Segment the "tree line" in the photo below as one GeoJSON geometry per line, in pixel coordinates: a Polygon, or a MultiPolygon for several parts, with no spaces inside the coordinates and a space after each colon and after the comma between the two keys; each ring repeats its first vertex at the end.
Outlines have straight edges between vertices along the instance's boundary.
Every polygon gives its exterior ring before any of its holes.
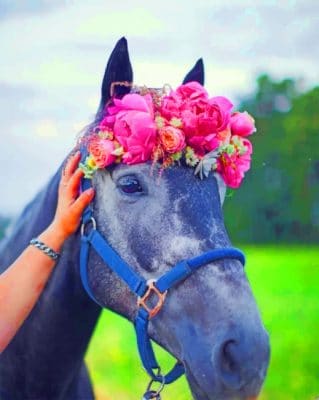
{"type": "Polygon", "coordinates": [[[254,146],[252,166],[240,189],[231,195],[225,202],[225,212],[226,224],[233,238],[239,242],[263,243],[268,242],[287,242],[318,243],[319,237],[319,86],[306,91],[302,90],[300,83],[290,79],[276,81],[266,74],[258,77],[255,92],[243,99],[240,105],[240,109],[249,111],[255,118],[258,132],[251,138],[254,146]]]}

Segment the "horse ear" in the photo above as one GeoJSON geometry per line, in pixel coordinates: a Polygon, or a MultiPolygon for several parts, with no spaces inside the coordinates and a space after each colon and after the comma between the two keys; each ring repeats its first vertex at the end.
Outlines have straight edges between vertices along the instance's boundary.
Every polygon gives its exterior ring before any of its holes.
{"type": "Polygon", "coordinates": [[[183,81],[183,84],[185,84],[192,81],[195,81],[201,84],[202,85],[204,85],[204,67],[203,60],[201,57],[196,63],[194,66],[185,77],[183,81]]]}
{"type": "MultiPolygon", "coordinates": [[[[111,86],[113,82],[127,82],[131,84],[133,81],[133,73],[128,51],[127,42],[126,38],[122,37],[116,44],[109,58],[105,71],[101,89],[101,100],[98,113],[104,109],[106,103],[110,100],[111,96],[111,86]]],[[[122,96],[130,92],[130,87],[124,86],[115,86],[113,95],[117,96],[122,96]]]]}

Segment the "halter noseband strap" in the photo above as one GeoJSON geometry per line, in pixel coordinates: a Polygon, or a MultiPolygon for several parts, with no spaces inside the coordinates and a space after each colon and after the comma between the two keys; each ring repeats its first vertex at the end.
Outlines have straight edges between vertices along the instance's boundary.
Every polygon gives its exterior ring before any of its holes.
{"type": "MultiPolygon", "coordinates": [[[[101,234],[97,231],[95,221],[93,217],[93,210],[90,205],[85,211],[82,218],[81,237],[80,264],[80,273],[83,285],[90,297],[98,304],[103,307],[96,299],[90,287],[88,279],[88,258],[91,245],[111,270],[117,274],[128,286],[132,292],[138,296],[138,311],[135,320],[135,326],[138,348],[141,360],[145,369],[154,381],[165,383],[171,383],[181,376],[185,371],[181,362],[177,362],[171,371],[163,377],[160,367],[156,360],[150,337],[148,334],[148,324],[150,319],[154,317],[161,309],[164,303],[166,294],[168,290],[188,277],[199,268],[211,262],[223,259],[238,259],[244,266],[245,262],[244,254],[239,250],[235,248],[224,248],[211,250],[196,257],[185,260],[179,262],[157,280],[147,281],[133,270],[107,242],[101,234]],[[153,300],[155,295],[158,299],[157,303],[152,309],[147,303],[151,296],[153,300]]],[[[82,190],[91,187],[91,180],[87,179],[82,179],[82,190]]]]}

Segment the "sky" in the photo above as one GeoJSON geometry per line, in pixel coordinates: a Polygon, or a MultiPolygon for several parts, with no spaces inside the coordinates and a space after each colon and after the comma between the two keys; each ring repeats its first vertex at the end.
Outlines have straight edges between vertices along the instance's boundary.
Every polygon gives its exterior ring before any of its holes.
{"type": "Polygon", "coordinates": [[[2,127],[0,135],[1,186],[0,201],[0,214],[16,215],[47,181],[73,146],[81,129],[91,121],[99,103],[100,86],[107,60],[117,40],[123,36],[127,38],[136,84],[159,87],[166,83],[177,86],[199,57],[203,57],[206,75],[206,87],[211,95],[223,95],[229,97],[236,103],[243,97],[253,91],[256,78],[261,72],[267,72],[276,79],[287,77],[302,79],[305,88],[319,83],[318,63],[319,59],[318,33],[319,21],[319,0],[235,0],[231,1],[211,0],[137,0],[133,1],[85,0],[0,0],[0,116],[2,127]]]}

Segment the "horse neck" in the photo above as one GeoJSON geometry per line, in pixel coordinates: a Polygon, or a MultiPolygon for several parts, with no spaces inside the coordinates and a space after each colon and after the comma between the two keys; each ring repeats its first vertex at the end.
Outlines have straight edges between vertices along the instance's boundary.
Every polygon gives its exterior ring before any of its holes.
{"type": "MultiPolygon", "coordinates": [[[[0,389],[10,391],[18,387],[26,391],[22,394],[34,398],[60,398],[62,392],[66,391],[71,380],[82,364],[84,355],[98,317],[101,310],[89,298],[83,289],[78,272],[79,237],[77,233],[65,243],[61,257],[46,287],[34,309],[14,339],[0,357],[0,389]]],[[[0,269],[11,264],[28,244],[29,240],[39,234],[52,220],[56,206],[58,185],[60,173],[58,172],[51,180],[45,191],[41,192],[31,204],[25,209],[12,234],[2,245],[0,252],[0,269]]]]}

